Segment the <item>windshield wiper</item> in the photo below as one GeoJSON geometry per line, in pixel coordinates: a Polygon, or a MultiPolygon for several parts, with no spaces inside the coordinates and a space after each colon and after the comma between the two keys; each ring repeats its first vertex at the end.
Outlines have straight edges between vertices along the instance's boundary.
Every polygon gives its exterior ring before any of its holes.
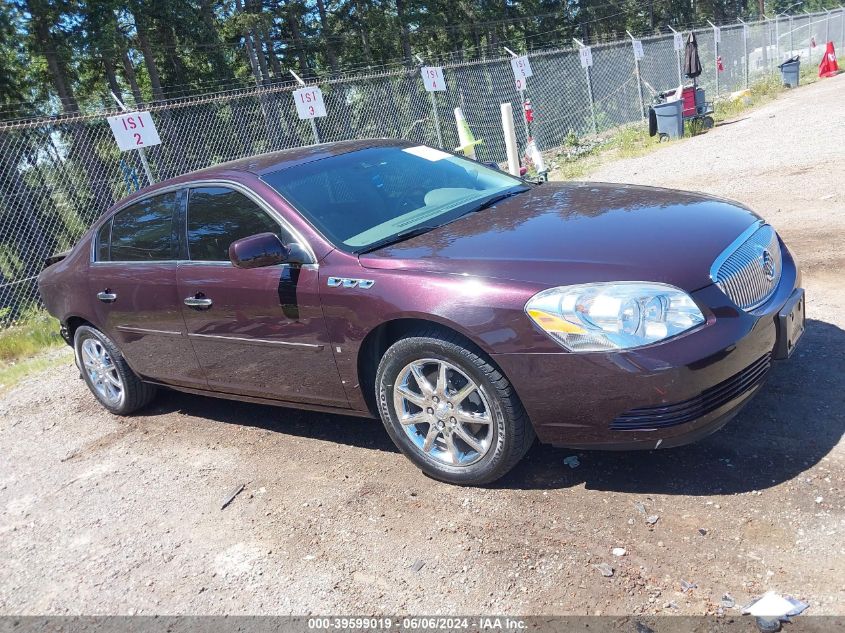
{"type": "Polygon", "coordinates": [[[405,230],[393,235],[377,241],[355,252],[359,254],[368,253],[386,246],[407,240],[419,235],[422,235],[442,225],[422,225],[405,230]]]}
{"type": "Polygon", "coordinates": [[[491,207],[502,200],[524,192],[529,191],[529,187],[525,187],[514,190],[511,190],[489,197],[480,204],[469,209],[457,217],[462,217],[466,215],[480,211],[491,207]]]}

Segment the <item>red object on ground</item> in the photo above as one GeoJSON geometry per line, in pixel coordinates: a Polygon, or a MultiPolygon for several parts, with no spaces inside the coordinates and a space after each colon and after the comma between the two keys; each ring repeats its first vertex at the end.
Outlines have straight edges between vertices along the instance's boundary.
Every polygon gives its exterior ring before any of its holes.
{"type": "Polygon", "coordinates": [[[696,114],[695,93],[695,86],[688,86],[683,88],[682,93],[682,99],[684,103],[682,115],[684,116],[692,116],[696,114]]]}
{"type": "Polygon", "coordinates": [[[831,77],[839,73],[839,71],[833,42],[829,41],[827,44],[826,49],[819,66],[819,77],[831,77]]]}
{"type": "Polygon", "coordinates": [[[724,71],[724,67],[723,63],[722,58],[723,57],[719,56],[717,58],[717,68],[719,72],[720,72],[724,71]]]}

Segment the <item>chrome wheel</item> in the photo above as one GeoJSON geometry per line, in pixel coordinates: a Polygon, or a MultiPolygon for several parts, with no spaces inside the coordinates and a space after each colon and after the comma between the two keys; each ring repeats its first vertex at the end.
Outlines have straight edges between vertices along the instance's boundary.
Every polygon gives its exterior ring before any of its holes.
{"type": "Polygon", "coordinates": [[[101,341],[94,338],[88,338],[83,341],[80,349],[82,362],[89,379],[90,384],[100,398],[111,406],[117,407],[121,405],[125,396],[124,386],[113,360],[101,341]]]}
{"type": "Polygon", "coordinates": [[[480,460],[491,448],[494,432],[494,421],[491,408],[479,386],[461,370],[446,361],[434,359],[421,359],[407,365],[398,373],[393,394],[395,411],[405,433],[421,452],[441,463],[453,466],[467,466],[480,460]]]}

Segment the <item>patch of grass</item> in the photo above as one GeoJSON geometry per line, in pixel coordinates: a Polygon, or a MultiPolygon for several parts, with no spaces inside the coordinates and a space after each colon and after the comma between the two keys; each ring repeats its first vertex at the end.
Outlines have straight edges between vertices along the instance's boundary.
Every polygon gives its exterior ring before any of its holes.
{"type": "Polygon", "coordinates": [[[64,349],[54,349],[46,353],[41,353],[36,356],[15,361],[0,363],[0,395],[13,388],[16,384],[29,375],[43,371],[49,368],[61,365],[66,365],[73,362],[73,351],[68,347],[64,349]]]}
{"type": "MultiPolygon", "coordinates": [[[[575,180],[585,178],[591,172],[603,164],[617,159],[640,157],[660,147],[659,136],[650,137],[644,121],[620,127],[600,135],[597,139],[580,139],[570,132],[563,147],[545,154],[551,180],[575,180]]],[[[715,102],[713,119],[718,122],[733,118],[745,111],[759,106],[772,100],[789,89],[783,86],[780,71],[757,81],[750,86],[747,94],[734,99],[721,99],[715,102]]],[[[816,64],[805,64],[801,66],[799,86],[813,83],[818,80],[816,64]]],[[[687,123],[685,137],[695,136],[697,132],[687,123]]]]}
{"type": "Polygon", "coordinates": [[[615,129],[592,140],[578,139],[570,132],[565,146],[547,157],[547,163],[550,167],[550,180],[574,180],[582,178],[603,163],[619,158],[632,158],[646,154],[658,145],[658,137],[649,137],[647,127],[640,122],[615,129]]]}
{"type": "MultiPolygon", "coordinates": [[[[734,99],[723,99],[716,102],[715,106],[714,119],[718,122],[733,118],[745,111],[759,106],[771,101],[788,90],[783,84],[779,69],[776,74],[768,75],[750,85],[747,94],[734,99]]],[[[818,70],[816,65],[807,63],[801,66],[799,78],[799,87],[814,83],[819,80],[817,74],[818,70]]]]}
{"type": "Polygon", "coordinates": [[[59,333],[59,322],[44,311],[35,309],[25,312],[15,325],[0,330],[0,364],[4,365],[32,357],[47,349],[65,344],[59,333]]]}

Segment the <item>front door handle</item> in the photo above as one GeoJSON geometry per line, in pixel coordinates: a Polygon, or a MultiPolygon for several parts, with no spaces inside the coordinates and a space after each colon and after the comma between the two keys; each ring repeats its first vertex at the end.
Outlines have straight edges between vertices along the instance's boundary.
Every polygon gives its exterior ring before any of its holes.
{"type": "Polygon", "coordinates": [[[189,307],[199,310],[209,309],[213,305],[213,301],[202,293],[196,293],[195,295],[184,299],[184,304],[189,307]]]}
{"type": "Polygon", "coordinates": [[[103,291],[97,293],[97,298],[101,301],[105,303],[111,303],[115,301],[118,296],[107,288],[103,291]]]}

